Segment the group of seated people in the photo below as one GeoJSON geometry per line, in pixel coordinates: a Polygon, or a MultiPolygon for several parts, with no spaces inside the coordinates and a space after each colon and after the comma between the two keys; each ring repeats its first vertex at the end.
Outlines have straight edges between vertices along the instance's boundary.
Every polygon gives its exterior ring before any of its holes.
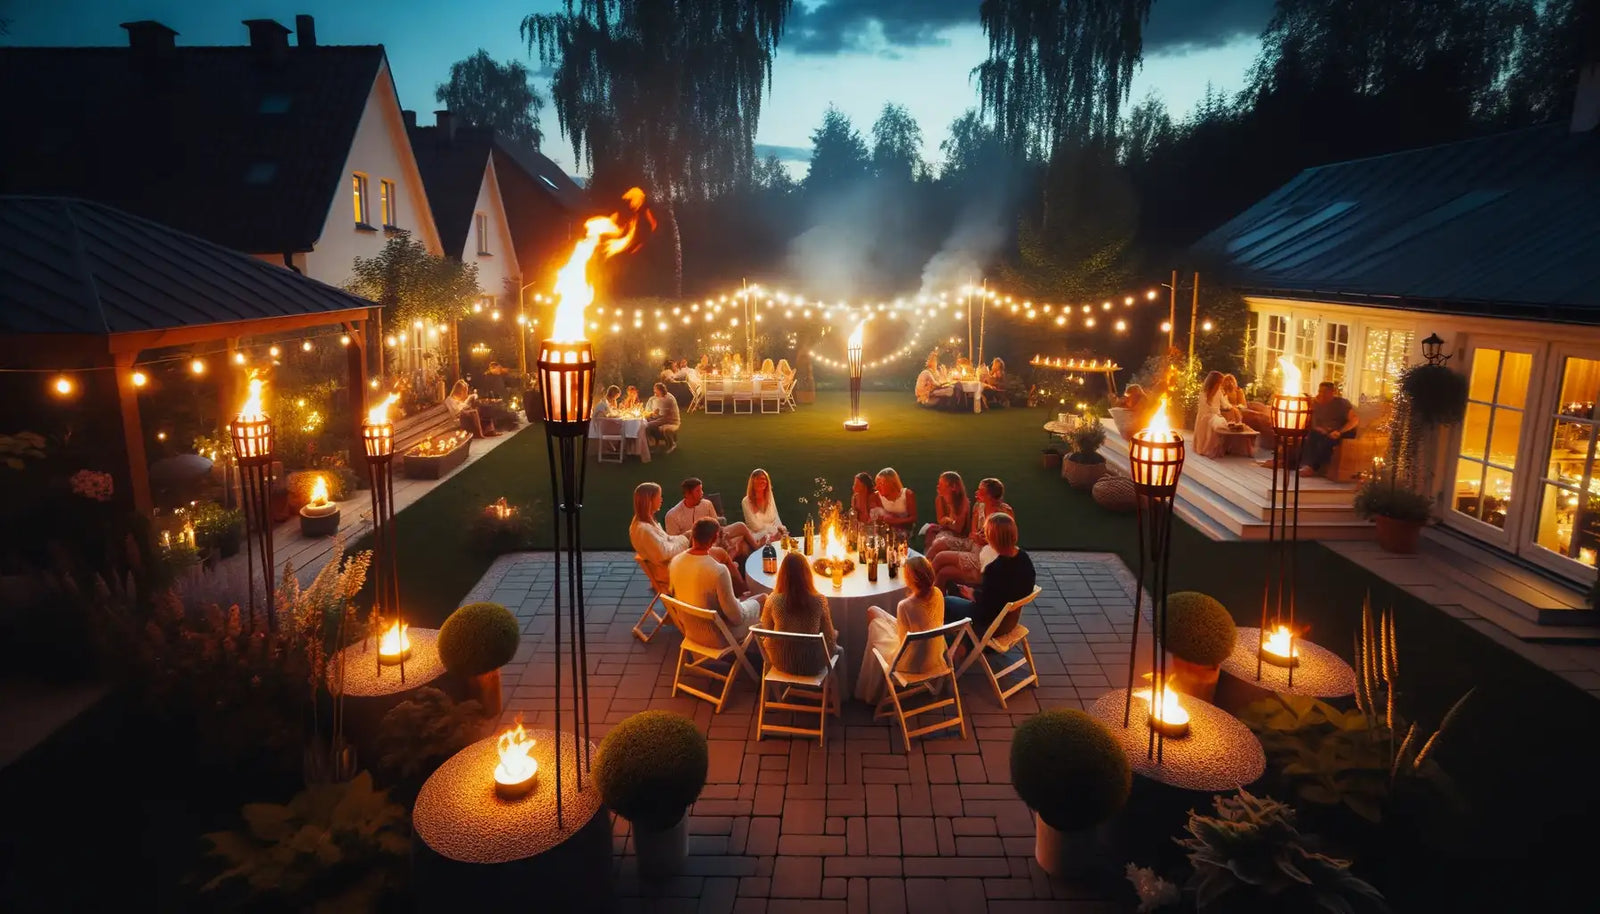
{"type": "Polygon", "coordinates": [[[479,380],[483,393],[472,388],[465,379],[457,379],[444,400],[444,405],[457,420],[461,428],[479,438],[497,437],[503,429],[515,429],[519,424],[516,412],[510,408],[508,386],[509,370],[497,361],[491,361],[485,376],[479,380]]]}
{"type": "Polygon", "coordinates": [[[931,352],[927,358],[924,369],[919,373],[915,385],[915,398],[920,406],[935,408],[947,407],[960,409],[971,405],[970,395],[959,382],[980,382],[981,394],[989,405],[1001,405],[1005,403],[1006,369],[1002,359],[996,357],[990,364],[980,364],[975,371],[969,358],[959,357],[952,369],[942,368],[937,352],[931,352]]]}
{"type": "Polygon", "coordinates": [[[602,401],[594,405],[591,411],[591,421],[618,418],[622,413],[638,409],[645,420],[648,441],[653,445],[657,443],[665,445],[666,453],[676,451],[678,444],[678,435],[681,425],[681,414],[677,397],[669,391],[665,382],[656,382],[650,399],[640,403],[638,389],[630,384],[625,392],[617,385],[608,386],[602,401]]]}
{"type": "MultiPolygon", "coordinates": [[[[660,485],[648,482],[636,486],[629,540],[656,582],[685,603],[719,612],[736,639],[742,641],[752,625],[780,632],[823,634],[830,655],[841,649],[827,598],[817,590],[809,557],[795,551],[783,555],[770,594],[757,598],[743,569],[743,557],[788,534],[776,507],[770,475],[759,467],[750,474],[741,506],[743,521],[727,523],[705,495],[700,478],[685,479],[681,485],[682,499],[657,522],[663,499],[660,485]]],[[[1029,596],[1037,578],[1028,554],[1019,548],[1015,512],[1004,500],[1004,485],[995,478],[980,481],[976,498],[969,498],[961,475],[949,470],[938,477],[934,521],[921,528],[927,555],[910,557],[903,566],[906,594],[891,613],[878,606],[869,607],[864,655],[855,695],[873,706],[884,697],[886,685],[873,649],[892,661],[909,633],[937,628],[948,620],[967,618],[981,638],[1009,602],[1029,596]]],[[[917,512],[914,495],[891,467],[872,475],[864,472],[855,477],[848,511],[855,520],[916,532],[917,512]]],[[[901,660],[901,671],[933,672],[942,668],[947,645],[937,638],[901,660]]],[[[809,676],[819,671],[800,668],[799,658],[780,652],[771,657],[782,672],[809,676]]]]}

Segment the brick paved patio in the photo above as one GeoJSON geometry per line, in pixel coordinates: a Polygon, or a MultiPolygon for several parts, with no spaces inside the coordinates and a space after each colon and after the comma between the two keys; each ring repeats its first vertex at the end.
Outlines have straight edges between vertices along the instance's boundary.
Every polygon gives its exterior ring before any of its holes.
{"type": "MultiPolygon", "coordinates": [[[[972,670],[960,683],[972,736],[921,740],[907,754],[892,721],[873,722],[871,708],[849,699],[841,722],[831,722],[827,751],[802,738],[753,738],[757,690],[747,679],[738,684],[720,716],[698,698],[670,696],[678,635],[670,628],[646,646],[629,633],[651,594],[629,553],[607,552],[586,555],[590,683],[596,740],[621,718],[651,707],[689,715],[708,736],[711,761],[708,785],[691,811],[690,859],[683,875],[665,882],[640,882],[623,820],[616,820],[618,910],[705,912],[997,912],[1123,911],[1102,889],[1053,883],[1032,860],[1034,822],[1008,782],[1008,751],[1014,724],[1041,707],[1083,707],[1126,676],[1133,577],[1114,555],[1094,553],[1031,553],[1043,592],[1027,616],[1040,685],[1014,696],[1003,711],[980,671],[972,670]]],[[[503,671],[508,720],[519,711],[530,724],[552,725],[552,668],[545,643],[553,568],[548,554],[520,554],[501,558],[468,597],[501,602],[526,621],[524,642],[516,660],[503,671]]]]}

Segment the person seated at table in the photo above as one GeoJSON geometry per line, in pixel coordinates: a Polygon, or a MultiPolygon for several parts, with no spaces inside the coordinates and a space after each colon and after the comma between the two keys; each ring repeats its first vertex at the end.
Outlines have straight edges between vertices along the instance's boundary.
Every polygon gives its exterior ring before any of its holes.
{"type": "Polygon", "coordinates": [[[673,364],[671,381],[688,382],[690,379],[690,370],[687,359],[680,358],[673,364]]]}
{"type": "Polygon", "coordinates": [[[760,374],[766,377],[776,377],[776,369],[772,358],[765,358],[762,362],[759,371],[760,374]]]}
{"type": "MultiPolygon", "coordinates": [[[[657,483],[644,482],[635,487],[633,498],[634,513],[629,528],[629,538],[635,552],[654,568],[652,575],[657,580],[666,579],[669,561],[674,557],[690,548],[690,537],[686,534],[669,534],[654,517],[662,505],[662,489],[657,483]]],[[[710,550],[710,554],[729,569],[731,576],[737,571],[737,565],[725,549],[717,545],[710,550]]]]}
{"type": "Polygon", "coordinates": [[[742,355],[734,352],[731,356],[731,362],[727,369],[727,373],[737,376],[743,374],[745,366],[742,355]]]}
{"type": "Polygon", "coordinates": [[[926,552],[934,566],[940,587],[952,583],[976,583],[979,579],[986,555],[985,523],[989,516],[1003,513],[1015,519],[1014,509],[1004,501],[1004,486],[998,479],[990,477],[979,482],[972,511],[970,532],[965,536],[956,536],[948,532],[937,536],[926,552]]]}
{"type": "Polygon", "coordinates": [[[1221,433],[1229,430],[1229,414],[1238,415],[1229,407],[1224,405],[1224,396],[1222,392],[1222,374],[1212,370],[1204,379],[1198,405],[1193,438],[1194,452],[1213,459],[1223,456],[1226,450],[1226,440],[1221,433]]]}
{"type": "Polygon", "coordinates": [[[746,494],[742,500],[742,511],[747,529],[770,542],[787,534],[779,516],[769,474],[764,469],[756,468],[749,476],[746,494]]]}
{"type": "Polygon", "coordinates": [[[658,373],[658,381],[665,382],[675,380],[675,373],[674,362],[670,359],[665,359],[661,365],[661,369],[658,373]]]}
{"type": "Polygon", "coordinates": [[[508,368],[497,361],[491,361],[481,382],[482,390],[478,407],[481,413],[495,423],[497,429],[516,428],[520,423],[515,412],[508,406],[510,372],[508,368]]]}
{"type": "Polygon", "coordinates": [[[894,468],[887,467],[876,473],[875,484],[879,505],[869,512],[869,519],[883,523],[908,533],[915,530],[917,511],[914,492],[904,485],[894,468]]]}
{"type": "Polygon", "coordinates": [[[624,410],[632,410],[640,407],[641,403],[637,387],[633,385],[628,385],[620,402],[620,407],[624,410]]]}
{"type": "Polygon", "coordinates": [[[1224,374],[1223,379],[1223,391],[1226,400],[1239,411],[1241,421],[1250,428],[1258,432],[1270,432],[1273,427],[1271,407],[1263,403],[1250,401],[1233,374],[1224,374]]]}
{"type": "Polygon", "coordinates": [[[465,379],[458,379],[444,400],[447,409],[457,420],[461,428],[480,438],[497,437],[500,433],[495,429],[493,420],[481,414],[477,406],[477,399],[471,392],[465,379]]]}
{"type": "MultiPolygon", "coordinates": [[[[798,552],[785,553],[779,566],[773,590],[766,598],[760,613],[759,627],[773,631],[800,634],[822,634],[827,655],[831,657],[840,650],[839,634],[833,623],[828,600],[816,590],[813,572],[806,557],[798,552]]],[[[802,647],[787,641],[770,641],[767,645],[773,665],[779,672],[799,676],[814,675],[823,671],[807,661],[814,659],[809,645],[802,647]]]]}
{"type": "MultiPolygon", "coordinates": [[[[875,707],[887,694],[884,676],[874,650],[893,665],[908,634],[940,627],[947,620],[945,595],[935,585],[935,576],[931,565],[923,556],[912,556],[904,563],[903,572],[907,595],[899,601],[893,616],[876,605],[867,609],[866,645],[861,669],[857,678],[856,697],[875,707]]],[[[946,641],[942,637],[918,643],[898,664],[896,671],[910,674],[931,673],[942,669],[945,663],[946,641]]]]}
{"type": "Polygon", "coordinates": [[[776,372],[782,383],[786,387],[790,386],[793,382],[795,377],[795,372],[786,358],[778,361],[776,368],[776,372]]]}
{"type": "Polygon", "coordinates": [[[956,394],[954,388],[945,384],[940,372],[937,353],[929,355],[925,363],[925,367],[918,375],[915,385],[915,395],[918,405],[931,408],[954,405],[956,394]]]}
{"type": "Polygon", "coordinates": [[[749,627],[760,618],[761,602],[753,597],[741,600],[734,588],[734,580],[728,567],[711,554],[715,546],[720,530],[715,520],[701,519],[691,528],[689,550],[673,557],[669,564],[669,578],[675,598],[696,607],[720,612],[737,640],[742,640],[749,627]]]}
{"type": "Polygon", "coordinates": [[[970,531],[972,505],[960,474],[954,471],[944,471],[939,477],[936,490],[935,512],[936,520],[923,529],[925,551],[929,550],[938,536],[946,533],[964,539],[970,531]]]}
{"type": "MultiPolygon", "coordinates": [[[[715,506],[704,497],[703,484],[699,478],[691,477],[681,483],[683,499],[665,514],[665,527],[668,533],[687,534],[698,520],[704,519],[719,520],[715,506]]],[[[767,540],[752,533],[742,521],[722,526],[721,543],[736,563],[766,544],[767,540]]],[[[743,571],[735,571],[735,577],[744,580],[743,571]]]]}
{"type": "Polygon", "coordinates": [[[1317,395],[1313,398],[1307,434],[1301,446],[1299,472],[1301,476],[1310,476],[1320,472],[1331,458],[1335,449],[1342,441],[1355,438],[1357,433],[1358,418],[1350,401],[1338,395],[1337,385],[1325,380],[1319,386],[1317,395]]]}
{"type": "Polygon", "coordinates": [[[862,523],[870,522],[873,510],[881,510],[881,502],[877,494],[873,475],[862,471],[853,478],[850,512],[856,521],[862,523]]]}
{"type": "Polygon", "coordinates": [[[591,410],[591,420],[598,420],[615,414],[620,408],[619,400],[621,395],[621,389],[616,385],[610,385],[605,391],[602,400],[594,405],[591,410]]]}
{"type": "Polygon", "coordinates": [[[704,379],[704,372],[699,366],[689,366],[686,360],[680,360],[680,365],[684,366],[682,369],[683,381],[691,387],[692,389],[701,385],[704,379]]]}
{"type": "Polygon", "coordinates": [[[709,354],[702,354],[694,369],[702,378],[711,372],[712,368],[711,358],[709,354]]]}
{"type": "Polygon", "coordinates": [[[1006,603],[1027,597],[1033,590],[1036,580],[1035,569],[1027,553],[1018,547],[1017,527],[1012,517],[1006,514],[989,515],[985,525],[985,536],[996,555],[983,569],[979,586],[958,585],[958,595],[946,598],[946,615],[952,618],[970,617],[975,635],[982,638],[998,616],[1006,603]]]}
{"type": "Polygon", "coordinates": [[[1004,405],[1007,401],[1006,385],[1007,381],[1006,370],[1003,360],[997,357],[992,362],[982,374],[982,395],[987,403],[1004,405]]]}
{"type": "Polygon", "coordinates": [[[647,435],[659,435],[661,440],[666,443],[666,453],[671,453],[677,449],[677,435],[681,425],[680,409],[676,397],[669,393],[665,384],[658,381],[654,386],[654,395],[647,406],[647,435]]]}

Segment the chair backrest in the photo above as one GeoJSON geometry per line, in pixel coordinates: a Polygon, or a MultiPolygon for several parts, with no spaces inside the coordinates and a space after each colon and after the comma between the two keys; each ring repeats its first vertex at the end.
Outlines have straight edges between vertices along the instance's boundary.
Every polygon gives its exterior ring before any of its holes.
{"type": "Polygon", "coordinates": [[[714,649],[723,647],[736,648],[738,643],[719,612],[694,606],[674,597],[663,595],[662,600],[667,605],[676,625],[686,640],[714,649]]]}
{"type": "Polygon", "coordinates": [[[598,426],[596,433],[599,437],[619,438],[624,435],[625,427],[622,419],[604,417],[598,420],[598,426]]]}
{"type": "Polygon", "coordinates": [[[892,659],[889,669],[890,675],[908,674],[920,677],[928,675],[942,674],[950,671],[949,650],[957,643],[956,639],[962,630],[970,628],[970,617],[964,617],[934,628],[915,632],[908,632],[904,640],[892,659]],[[942,638],[946,639],[946,649],[938,654],[939,666],[935,669],[918,670],[914,671],[904,669],[902,665],[908,655],[918,655],[926,652],[913,649],[922,643],[942,638]]]}
{"type": "Polygon", "coordinates": [[[670,595],[672,591],[667,566],[663,565],[656,565],[640,555],[635,554],[634,559],[640,568],[645,574],[652,588],[658,595],[665,596],[670,595]]]}
{"type": "Polygon", "coordinates": [[[720,493],[708,493],[703,496],[706,500],[710,502],[715,510],[716,514],[719,519],[726,517],[720,493]]]}
{"type": "Polygon", "coordinates": [[[780,381],[776,378],[769,378],[761,380],[760,385],[762,392],[767,393],[781,393],[780,381]]]}
{"type": "Polygon", "coordinates": [[[1022,609],[1035,600],[1043,588],[1036,585],[1030,594],[1025,597],[1006,603],[989,627],[989,631],[984,634],[982,643],[986,644],[993,638],[1010,632],[1019,622],[1022,609]]]}
{"type": "Polygon", "coordinates": [[[800,633],[782,632],[753,626],[749,631],[756,639],[767,669],[780,671],[794,675],[814,675],[824,672],[829,666],[831,658],[828,654],[823,633],[800,633]]]}

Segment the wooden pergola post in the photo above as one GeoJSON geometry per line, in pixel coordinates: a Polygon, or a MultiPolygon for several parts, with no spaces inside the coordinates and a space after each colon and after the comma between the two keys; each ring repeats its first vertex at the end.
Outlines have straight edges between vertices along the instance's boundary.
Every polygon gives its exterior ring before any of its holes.
{"type": "Polygon", "coordinates": [[[148,517],[154,508],[136,387],[132,375],[136,352],[119,352],[114,355],[114,374],[120,409],[121,423],[135,510],[143,517],[148,517]]]}
{"type": "MultiPolygon", "coordinates": [[[[359,446],[362,441],[362,427],[367,410],[365,392],[367,388],[366,347],[362,321],[345,321],[342,327],[351,340],[346,348],[347,364],[347,382],[349,389],[349,402],[353,427],[353,439],[359,446]]],[[[360,454],[351,454],[348,459],[354,464],[360,454]]]]}

